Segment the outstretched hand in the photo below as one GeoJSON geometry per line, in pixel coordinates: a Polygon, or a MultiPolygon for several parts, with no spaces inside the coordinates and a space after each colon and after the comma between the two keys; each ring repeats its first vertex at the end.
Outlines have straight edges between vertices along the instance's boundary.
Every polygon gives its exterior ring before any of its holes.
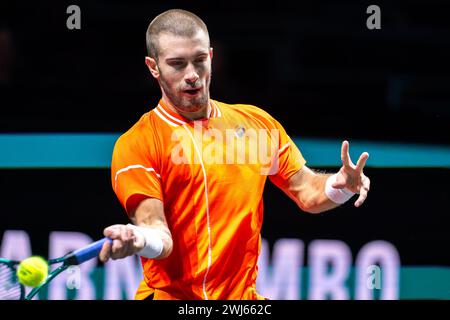
{"type": "Polygon", "coordinates": [[[355,166],[349,156],[349,145],[348,141],[343,141],[341,151],[341,158],[343,165],[337,174],[336,181],[332,186],[333,187],[339,189],[345,188],[349,190],[354,193],[359,194],[359,196],[355,203],[356,207],[360,207],[367,197],[368,193],[370,189],[370,179],[363,174],[363,169],[369,156],[367,152],[362,153],[358,160],[355,166]]]}

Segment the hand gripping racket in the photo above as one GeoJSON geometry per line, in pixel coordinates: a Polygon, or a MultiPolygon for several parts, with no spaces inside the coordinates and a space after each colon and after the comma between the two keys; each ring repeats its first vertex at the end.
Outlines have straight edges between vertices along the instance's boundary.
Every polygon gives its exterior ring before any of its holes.
{"type": "Polygon", "coordinates": [[[27,295],[25,295],[25,288],[18,280],[16,273],[17,268],[20,263],[20,261],[11,260],[0,258],[0,300],[30,300],[44,287],[57,276],[70,266],[74,265],[78,265],[83,263],[98,256],[98,255],[106,240],[112,242],[112,240],[108,238],[104,238],[87,246],[69,253],[59,258],[48,260],[49,265],[61,264],[50,272],[43,283],[33,288],[31,292],[27,295]]]}

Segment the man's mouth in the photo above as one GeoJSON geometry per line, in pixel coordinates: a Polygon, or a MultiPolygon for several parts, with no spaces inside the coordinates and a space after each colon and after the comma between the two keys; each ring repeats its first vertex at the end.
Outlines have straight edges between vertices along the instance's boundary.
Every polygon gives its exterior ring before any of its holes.
{"type": "Polygon", "coordinates": [[[184,93],[188,95],[193,96],[197,95],[201,91],[201,87],[197,88],[192,88],[183,90],[184,93]]]}

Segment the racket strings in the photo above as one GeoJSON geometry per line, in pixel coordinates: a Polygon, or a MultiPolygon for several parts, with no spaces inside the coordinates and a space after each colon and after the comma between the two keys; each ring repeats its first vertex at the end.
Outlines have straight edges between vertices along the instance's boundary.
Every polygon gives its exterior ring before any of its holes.
{"type": "Polygon", "coordinates": [[[0,300],[19,300],[21,297],[22,289],[20,283],[19,283],[14,269],[7,265],[0,263],[0,300]]]}

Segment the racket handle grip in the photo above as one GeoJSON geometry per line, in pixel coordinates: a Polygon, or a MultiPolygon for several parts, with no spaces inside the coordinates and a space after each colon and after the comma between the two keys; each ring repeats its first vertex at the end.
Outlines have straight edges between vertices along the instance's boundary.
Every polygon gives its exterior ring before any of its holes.
{"type": "Polygon", "coordinates": [[[73,265],[80,264],[84,262],[94,258],[97,257],[101,250],[105,242],[108,241],[112,244],[112,239],[106,237],[104,238],[99,240],[87,246],[74,251],[69,255],[71,255],[70,259],[66,260],[66,261],[70,261],[69,264],[73,265]]]}

